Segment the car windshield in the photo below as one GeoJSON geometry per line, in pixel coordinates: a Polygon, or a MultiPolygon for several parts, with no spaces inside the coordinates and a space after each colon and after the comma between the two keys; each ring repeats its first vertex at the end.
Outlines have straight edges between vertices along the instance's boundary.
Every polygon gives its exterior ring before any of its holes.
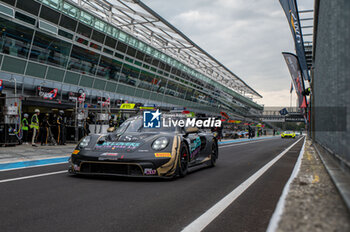
{"type": "Polygon", "coordinates": [[[292,134],[294,132],[290,131],[286,131],[283,133],[288,134],[292,134]]]}
{"type": "Polygon", "coordinates": [[[134,117],[136,118],[131,118],[127,120],[123,123],[121,125],[116,131],[115,133],[120,134],[122,134],[126,132],[154,132],[158,131],[161,132],[170,132],[175,131],[176,128],[172,126],[168,127],[163,127],[163,125],[161,125],[161,128],[147,128],[143,127],[143,117],[134,117]]]}

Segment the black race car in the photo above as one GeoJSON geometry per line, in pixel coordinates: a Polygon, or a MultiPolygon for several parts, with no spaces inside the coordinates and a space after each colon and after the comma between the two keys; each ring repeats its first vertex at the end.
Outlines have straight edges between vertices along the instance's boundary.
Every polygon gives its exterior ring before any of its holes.
{"type": "Polygon", "coordinates": [[[115,132],[107,134],[92,134],[82,139],[73,152],[70,159],[70,163],[69,172],[73,174],[114,175],[120,176],[153,177],[184,177],[187,173],[190,167],[202,164],[206,164],[210,166],[214,166],[218,157],[218,145],[217,140],[212,133],[202,133],[196,128],[167,127],[155,128],[147,128],[143,127],[143,116],[136,116],[125,121],[115,132]]]}

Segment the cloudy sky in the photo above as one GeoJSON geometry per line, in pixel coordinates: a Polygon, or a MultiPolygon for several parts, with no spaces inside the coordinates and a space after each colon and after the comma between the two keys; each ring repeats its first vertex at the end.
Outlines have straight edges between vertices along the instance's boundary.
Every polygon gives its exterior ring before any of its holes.
{"type": "MultiPolygon", "coordinates": [[[[285,51],[294,53],[294,46],[291,34],[286,18],[278,0],[165,0],[141,0],[147,5],[189,37],[194,42],[213,56],[232,71],[264,97],[261,99],[256,99],[257,102],[266,106],[290,106],[290,96],[289,92],[291,83],[291,79],[287,67],[283,58],[281,52],[285,51]]],[[[299,10],[308,9],[313,9],[313,0],[298,0],[298,4],[299,10]]],[[[293,94],[293,106],[297,95],[293,94]]],[[[304,40],[311,40],[311,38],[304,38],[304,40]]],[[[312,14],[305,16],[312,17],[312,14]]]]}

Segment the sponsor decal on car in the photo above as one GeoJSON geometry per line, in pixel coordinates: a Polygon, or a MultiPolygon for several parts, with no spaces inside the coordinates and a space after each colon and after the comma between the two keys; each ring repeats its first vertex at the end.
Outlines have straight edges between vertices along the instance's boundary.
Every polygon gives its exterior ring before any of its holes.
{"type": "Polygon", "coordinates": [[[102,153],[101,156],[118,156],[118,153],[102,153]]]}
{"type": "Polygon", "coordinates": [[[191,149],[191,153],[193,151],[201,145],[201,141],[200,137],[197,137],[190,145],[191,149]]]}
{"type": "Polygon", "coordinates": [[[145,168],[144,170],[144,174],[147,175],[155,175],[156,174],[156,170],[149,168],[145,168]]]}
{"type": "Polygon", "coordinates": [[[97,143],[96,148],[114,148],[131,149],[136,149],[140,144],[141,143],[127,142],[105,142],[102,144],[98,144],[97,143]]]}
{"type": "Polygon", "coordinates": [[[199,153],[200,149],[200,147],[197,147],[195,150],[191,151],[191,158],[192,158],[199,153]]]}
{"type": "Polygon", "coordinates": [[[155,157],[159,158],[164,157],[170,157],[171,159],[171,153],[155,153],[155,157]]]}
{"type": "Polygon", "coordinates": [[[81,151],[79,150],[75,150],[71,153],[75,155],[77,154],[81,151]]]}
{"type": "Polygon", "coordinates": [[[97,159],[100,160],[117,160],[119,159],[118,156],[120,154],[116,153],[103,153],[100,155],[102,156],[97,159]]]}

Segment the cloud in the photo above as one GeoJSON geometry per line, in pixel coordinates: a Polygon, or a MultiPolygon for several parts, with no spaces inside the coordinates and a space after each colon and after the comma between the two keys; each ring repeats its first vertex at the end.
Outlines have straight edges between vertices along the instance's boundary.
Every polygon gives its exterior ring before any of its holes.
{"type": "MultiPolygon", "coordinates": [[[[259,103],[267,105],[289,105],[289,90],[291,78],[281,53],[285,51],[290,52],[294,52],[294,45],[289,27],[283,11],[278,1],[236,0],[218,0],[214,1],[204,0],[183,0],[171,1],[157,0],[144,0],[143,2],[149,6],[181,31],[202,48],[237,75],[264,97],[259,103]]],[[[299,8],[304,9],[308,9],[312,8],[313,0],[305,0],[299,8]]]]}
{"type": "MultiPolygon", "coordinates": [[[[266,106],[285,107],[289,107],[290,105],[290,94],[289,89],[280,89],[282,90],[270,91],[263,91],[259,92],[265,97],[262,99],[258,99],[256,103],[263,104],[266,106]],[[266,100],[267,102],[271,102],[274,104],[265,104],[266,100]]],[[[293,91],[292,96],[292,106],[296,106],[296,101],[297,97],[295,93],[293,91]]]]}

